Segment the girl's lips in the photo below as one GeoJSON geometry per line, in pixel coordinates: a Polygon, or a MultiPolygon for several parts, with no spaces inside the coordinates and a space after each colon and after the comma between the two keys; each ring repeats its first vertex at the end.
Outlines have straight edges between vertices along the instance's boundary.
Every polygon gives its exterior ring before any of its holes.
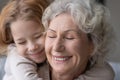
{"type": "Polygon", "coordinates": [[[29,54],[32,56],[30,57],[36,58],[42,55],[42,54],[46,54],[45,53],[44,49],[40,51],[35,53],[29,54]]]}
{"type": "Polygon", "coordinates": [[[40,51],[28,52],[28,54],[33,55],[38,54],[42,54],[44,52],[45,53],[44,49],[43,49],[40,51]]]}

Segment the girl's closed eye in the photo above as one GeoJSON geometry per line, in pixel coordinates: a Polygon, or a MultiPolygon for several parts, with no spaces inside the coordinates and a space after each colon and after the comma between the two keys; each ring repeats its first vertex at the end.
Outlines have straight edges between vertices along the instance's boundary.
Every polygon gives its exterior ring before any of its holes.
{"type": "Polygon", "coordinates": [[[18,42],[17,43],[17,44],[22,45],[23,45],[27,42],[25,41],[20,41],[18,42]]]}
{"type": "Polygon", "coordinates": [[[33,37],[36,39],[37,39],[43,36],[43,33],[38,33],[40,34],[37,34],[33,37]]]}

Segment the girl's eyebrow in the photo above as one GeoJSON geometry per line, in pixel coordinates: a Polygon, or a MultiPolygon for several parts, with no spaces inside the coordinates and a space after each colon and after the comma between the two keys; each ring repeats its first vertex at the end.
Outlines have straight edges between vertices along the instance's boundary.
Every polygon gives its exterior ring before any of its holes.
{"type": "Polygon", "coordinates": [[[44,32],[45,31],[35,30],[37,31],[33,32],[32,36],[40,34],[43,34],[44,32]]]}
{"type": "Polygon", "coordinates": [[[44,32],[37,31],[39,32],[36,32],[32,35],[42,34],[44,32]]]}
{"type": "Polygon", "coordinates": [[[19,39],[16,39],[16,41],[23,41],[25,39],[21,38],[17,38],[19,39]]]}

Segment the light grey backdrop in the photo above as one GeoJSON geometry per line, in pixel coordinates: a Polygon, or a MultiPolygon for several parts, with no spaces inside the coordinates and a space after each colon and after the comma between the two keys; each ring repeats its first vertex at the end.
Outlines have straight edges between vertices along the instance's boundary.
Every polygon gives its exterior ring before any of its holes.
{"type": "Polygon", "coordinates": [[[8,0],[0,0],[0,11],[4,5],[5,5],[8,0]]]}
{"type": "Polygon", "coordinates": [[[114,51],[109,54],[109,59],[113,61],[120,62],[120,0],[106,0],[106,5],[109,9],[111,14],[111,17],[110,22],[113,27],[114,27],[116,39],[115,41],[115,45],[112,46],[113,50],[114,51]]]}

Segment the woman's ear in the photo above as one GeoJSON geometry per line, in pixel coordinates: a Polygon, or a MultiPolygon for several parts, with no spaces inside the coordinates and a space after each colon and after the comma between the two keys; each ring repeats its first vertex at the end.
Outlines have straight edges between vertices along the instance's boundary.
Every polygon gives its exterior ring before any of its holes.
{"type": "Polygon", "coordinates": [[[90,56],[94,55],[94,51],[95,47],[93,42],[91,40],[90,42],[90,46],[89,50],[90,56]]]}

